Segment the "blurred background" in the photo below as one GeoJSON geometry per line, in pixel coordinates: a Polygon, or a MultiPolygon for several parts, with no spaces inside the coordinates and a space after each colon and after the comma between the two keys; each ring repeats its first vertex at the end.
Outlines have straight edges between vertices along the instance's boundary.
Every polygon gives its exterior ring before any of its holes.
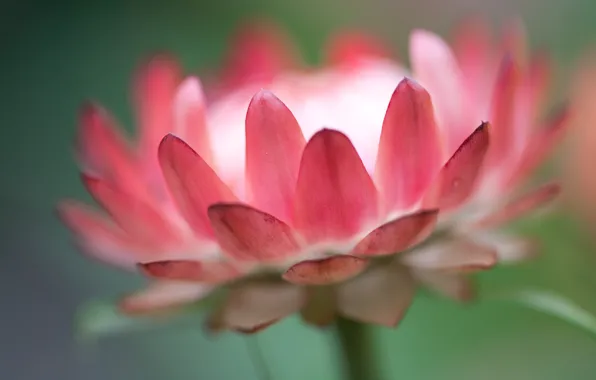
{"type": "MultiPolygon", "coordinates": [[[[2,49],[0,92],[0,159],[2,182],[0,189],[0,238],[2,261],[0,268],[0,378],[8,380],[49,379],[73,380],[114,379],[132,380],[261,379],[247,348],[245,338],[232,334],[210,339],[201,332],[199,319],[195,325],[172,326],[106,337],[91,344],[76,341],[73,329],[77,306],[90,299],[114,297],[141,286],[139,277],[90,262],[77,253],[65,228],[59,224],[52,210],[57,200],[67,197],[90,200],[81,185],[72,152],[79,103],[90,97],[101,101],[129,128],[133,121],[129,100],[129,85],[134,68],[152,51],[167,50],[179,56],[187,71],[208,72],[217,66],[225,51],[228,39],[240,22],[256,16],[270,18],[291,32],[309,62],[317,62],[326,37],[333,31],[358,28],[383,38],[399,56],[406,57],[408,32],[414,27],[428,28],[445,36],[464,15],[479,14],[496,26],[518,15],[525,21],[532,46],[549,48],[557,64],[555,98],[563,98],[574,64],[585,51],[596,47],[595,1],[513,0],[494,1],[454,0],[318,0],[287,1],[279,0],[170,0],[95,0],[79,1],[5,0],[0,7],[0,42],[2,49]]],[[[516,226],[522,233],[538,236],[545,241],[544,257],[526,266],[500,269],[480,279],[485,296],[479,303],[465,307],[421,295],[397,330],[375,328],[378,356],[385,379],[439,379],[590,380],[596,378],[596,337],[570,324],[490,295],[525,287],[554,290],[596,313],[595,251],[584,224],[563,203],[557,213],[516,226]]],[[[257,336],[273,379],[339,379],[341,374],[330,331],[319,331],[302,325],[298,318],[290,318],[257,336]]],[[[563,148],[544,172],[560,171],[566,155],[563,148]]]]}

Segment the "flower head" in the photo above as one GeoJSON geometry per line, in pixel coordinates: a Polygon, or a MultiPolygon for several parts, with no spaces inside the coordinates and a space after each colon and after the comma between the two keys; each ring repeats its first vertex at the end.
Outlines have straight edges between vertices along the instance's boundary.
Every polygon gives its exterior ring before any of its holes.
{"type": "Polygon", "coordinates": [[[111,264],[138,269],[156,281],[144,292],[126,298],[122,304],[126,312],[146,312],[198,300],[224,284],[230,286],[225,300],[210,318],[210,327],[255,331],[299,310],[312,323],[325,324],[338,313],[360,321],[393,325],[403,317],[419,282],[458,299],[468,299],[472,293],[464,273],[490,268],[500,260],[521,258],[529,252],[528,242],[485,233],[489,229],[517,216],[552,198],[558,188],[552,184],[509,204],[510,187],[520,181],[543,158],[561,128],[559,123],[547,130],[533,131],[545,79],[542,60],[526,62],[508,47],[505,54],[482,39],[486,36],[479,31],[461,33],[455,54],[438,36],[425,31],[413,31],[410,44],[413,74],[387,57],[385,51],[365,38],[338,39],[332,50],[330,63],[318,70],[290,69],[277,54],[277,39],[258,33],[238,49],[247,59],[235,58],[224,72],[232,73],[211,102],[206,102],[198,77],[181,78],[179,66],[170,58],[156,57],[142,69],[135,86],[141,136],[134,144],[123,137],[105,111],[92,104],[83,108],[78,149],[85,185],[107,214],[68,201],[60,206],[61,214],[86,252],[111,264]],[[253,50],[259,59],[250,62],[253,50]]]}

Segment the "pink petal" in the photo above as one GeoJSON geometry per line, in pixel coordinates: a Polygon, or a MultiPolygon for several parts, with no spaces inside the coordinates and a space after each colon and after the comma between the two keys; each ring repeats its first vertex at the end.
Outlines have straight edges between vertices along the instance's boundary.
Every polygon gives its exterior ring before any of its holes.
{"type": "Polygon", "coordinates": [[[232,290],[228,295],[221,308],[213,314],[209,323],[211,329],[217,330],[224,329],[232,329],[240,332],[251,333],[258,331],[300,310],[305,302],[305,294],[302,288],[285,283],[271,282],[255,282],[240,285],[232,290]]]}
{"type": "Polygon", "coordinates": [[[135,252],[139,251],[140,246],[138,242],[128,236],[109,219],[105,216],[80,203],[72,201],[64,201],[57,206],[58,214],[63,223],[74,233],[83,251],[96,259],[108,264],[127,269],[133,269],[136,261],[135,252]]]}
{"type": "Polygon", "coordinates": [[[401,261],[405,264],[415,269],[461,273],[488,269],[494,266],[497,262],[498,257],[496,251],[493,247],[481,244],[468,240],[461,239],[449,242],[442,242],[430,246],[417,249],[401,256],[401,261]]]}
{"type": "Polygon", "coordinates": [[[377,191],[361,160],[349,139],[339,131],[324,129],[315,134],[307,144],[304,150],[297,182],[294,206],[294,226],[303,233],[309,242],[347,238],[357,233],[368,223],[375,220],[378,214],[377,191]]]}
{"type": "Polygon", "coordinates": [[[209,207],[208,214],[215,236],[222,249],[234,260],[261,262],[278,262],[293,256],[300,250],[290,226],[268,214],[243,204],[225,204],[219,203],[209,207]]]}
{"type": "Polygon", "coordinates": [[[213,162],[212,154],[207,127],[205,108],[206,106],[202,87],[199,79],[195,77],[189,77],[182,82],[177,91],[174,102],[175,130],[175,134],[183,140],[205,160],[210,166],[213,162]]]}
{"type": "Polygon", "coordinates": [[[180,211],[197,235],[209,238],[213,236],[213,232],[207,212],[209,206],[218,202],[232,202],[237,199],[232,192],[220,179],[207,163],[183,141],[172,135],[167,135],[159,146],[159,158],[164,178],[180,211]]]}
{"type": "Polygon", "coordinates": [[[438,215],[438,210],[425,210],[398,218],[379,227],[370,233],[358,243],[351,253],[353,255],[368,255],[372,256],[393,254],[401,252],[417,244],[427,238],[432,232],[436,223],[438,215]]]}
{"type": "Polygon", "coordinates": [[[97,178],[93,178],[83,174],[82,179],[88,191],[94,198],[112,217],[117,224],[132,237],[146,244],[164,247],[174,242],[179,241],[180,237],[172,225],[155,209],[135,196],[119,190],[104,180],[97,178]]]}
{"type": "Polygon", "coordinates": [[[475,291],[471,279],[465,275],[457,274],[450,274],[438,272],[418,270],[412,272],[414,277],[420,284],[441,295],[458,301],[465,302],[472,300],[475,296],[475,291]]]}
{"type": "Polygon", "coordinates": [[[305,143],[300,126],[291,112],[284,104],[269,91],[262,90],[253,97],[249,106],[246,118],[246,171],[247,187],[252,204],[261,209],[284,220],[289,220],[302,153],[305,143]]]}
{"type": "Polygon", "coordinates": [[[506,25],[502,34],[502,39],[501,43],[502,47],[502,55],[511,55],[517,62],[523,66],[527,65],[528,59],[528,44],[526,32],[523,22],[519,19],[512,20],[506,25]]]}
{"type": "Polygon", "coordinates": [[[390,56],[388,49],[379,41],[374,37],[366,34],[354,32],[346,32],[337,34],[329,41],[327,53],[329,64],[331,65],[349,69],[357,69],[363,63],[372,59],[379,59],[386,58],[390,56]]]}
{"type": "Polygon", "coordinates": [[[428,186],[439,170],[443,160],[442,146],[435,121],[433,109],[429,94],[419,84],[407,78],[400,82],[392,96],[384,119],[375,171],[375,177],[384,201],[387,211],[409,208],[419,200],[428,186]]]}
{"type": "Polygon", "coordinates": [[[336,293],[334,287],[327,287],[322,286],[318,287],[308,287],[305,291],[307,297],[305,306],[301,310],[302,319],[309,324],[319,327],[324,327],[328,326],[334,322],[336,318],[336,293]]]}
{"type": "Polygon", "coordinates": [[[289,282],[300,285],[326,285],[341,282],[362,272],[369,265],[367,260],[347,255],[337,255],[331,257],[319,260],[309,260],[300,262],[294,265],[285,272],[282,277],[289,282]]]}
{"type": "Polygon", "coordinates": [[[203,261],[181,260],[169,260],[165,261],[159,261],[139,264],[139,267],[142,271],[146,275],[160,279],[167,280],[193,281],[211,284],[217,284],[230,281],[242,275],[239,270],[228,262],[220,261],[203,261]]]}
{"type": "Polygon", "coordinates": [[[425,197],[424,203],[426,207],[435,207],[441,209],[441,211],[455,208],[462,204],[472,193],[475,188],[476,181],[481,171],[485,154],[489,146],[489,127],[488,123],[483,123],[466,139],[441,170],[438,176],[425,197]]]}
{"type": "Polygon", "coordinates": [[[484,228],[494,228],[530,213],[541,207],[550,203],[561,193],[561,188],[559,184],[555,183],[549,183],[538,188],[506,204],[493,213],[483,218],[475,223],[475,227],[484,228]]]}
{"type": "Polygon", "coordinates": [[[416,30],[411,33],[410,40],[410,58],[415,76],[432,96],[432,101],[443,129],[446,134],[447,153],[451,154],[471,132],[471,128],[462,118],[466,100],[464,94],[463,77],[455,57],[449,46],[438,36],[430,32],[422,30],[416,30]]]}
{"type": "Polygon", "coordinates": [[[174,311],[178,308],[185,305],[196,301],[208,295],[213,287],[201,284],[185,282],[163,281],[153,282],[148,288],[126,297],[120,302],[120,309],[125,313],[135,315],[143,314],[160,313],[167,311],[174,311]]]}
{"type": "Polygon", "coordinates": [[[394,328],[402,320],[412,301],[415,293],[415,288],[413,280],[404,268],[393,265],[385,265],[372,270],[347,282],[337,286],[337,299],[339,312],[346,317],[365,323],[372,323],[394,328]]]}

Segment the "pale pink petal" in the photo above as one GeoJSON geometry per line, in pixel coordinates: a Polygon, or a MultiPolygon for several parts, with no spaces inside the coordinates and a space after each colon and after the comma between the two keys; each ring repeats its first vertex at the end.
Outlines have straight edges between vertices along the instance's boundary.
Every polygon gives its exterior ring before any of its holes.
{"type": "Polygon", "coordinates": [[[398,218],[383,225],[374,230],[361,240],[351,252],[352,255],[374,256],[381,255],[388,255],[401,252],[417,244],[425,239],[433,232],[438,216],[438,210],[425,210],[398,218]]]}
{"type": "Polygon", "coordinates": [[[443,130],[446,134],[447,154],[451,154],[472,131],[473,126],[467,124],[462,117],[466,101],[461,71],[450,47],[438,36],[430,32],[422,30],[414,30],[410,36],[410,58],[415,76],[420,82],[432,95],[432,101],[438,116],[441,121],[443,130]]]}
{"type": "Polygon", "coordinates": [[[465,239],[453,240],[455,241],[442,242],[418,249],[411,252],[407,253],[400,257],[402,263],[416,269],[458,273],[485,270],[494,266],[497,262],[498,257],[496,249],[490,245],[486,245],[465,239]]]}
{"type": "Polygon", "coordinates": [[[247,189],[251,203],[260,209],[286,221],[290,218],[292,205],[301,158],[305,143],[300,126],[291,112],[284,104],[269,91],[262,90],[252,98],[246,117],[246,171],[247,189]]]}
{"type": "Polygon", "coordinates": [[[336,300],[336,291],[334,287],[317,286],[319,287],[307,287],[305,291],[306,293],[306,303],[301,312],[302,319],[309,324],[319,327],[326,327],[335,321],[337,309],[336,300]]]}
{"type": "Polygon", "coordinates": [[[368,260],[347,255],[338,255],[318,260],[309,260],[300,262],[294,265],[285,272],[282,277],[289,282],[300,285],[324,285],[336,283],[344,281],[349,278],[353,277],[365,270],[368,264],[368,260]]]}
{"type": "Polygon", "coordinates": [[[328,44],[327,51],[327,58],[330,65],[336,66],[347,69],[357,69],[364,63],[368,61],[386,58],[391,55],[388,50],[381,42],[371,35],[355,32],[345,32],[334,35],[328,44]]]}
{"type": "Polygon", "coordinates": [[[325,129],[316,133],[306,145],[302,158],[297,182],[293,213],[294,217],[294,226],[311,242],[348,238],[357,233],[367,224],[376,219],[378,212],[377,191],[359,156],[348,138],[339,131],[325,129]]]}
{"type": "Polygon", "coordinates": [[[230,329],[246,333],[252,333],[260,330],[300,310],[305,302],[305,293],[302,288],[286,283],[270,282],[256,282],[238,285],[228,295],[221,308],[214,313],[209,322],[209,327],[214,330],[230,329]]]}
{"type": "Polygon", "coordinates": [[[369,271],[337,287],[337,294],[338,312],[345,316],[360,322],[378,324],[394,328],[403,318],[413,299],[415,292],[415,285],[411,277],[403,267],[392,265],[385,265],[369,271]]]}
{"type": "Polygon", "coordinates": [[[494,228],[518,218],[531,213],[537,209],[549,204],[561,193],[561,186],[557,183],[549,183],[535,189],[515,199],[504,205],[497,210],[473,224],[479,228],[494,228]]]}
{"type": "Polygon", "coordinates": [[[175,135],[182,139],[210,165],[213,163],[212,153],[210,143],[207,126],[204,95],[200,80],[196,77],[189,77],[182,82],[178,89],[174,101],[174,105],[175,127],[173,131],[175,135]]]}
{"type": "Polygon", "coordinates": [[[532,238],[528,238],[490,231],[477,231],[472,234],[471,238],[477,243],[493,247],[497,253],[499,264],[511,264],[516,263],[534,258],[539,255],[541,246],[538,241],[532,238]]]}
{"type": "Polygon", "coordinates": [[[207,214],[208,206],[218,202],[232,202],[237,199],[232,192],[221,180],[206,162],[183,141],[172,135],[167,135],[159,146],[159,158],[164,178],[175,201],[180,211],[197,235],[209,238],[213,236],[211,224],[207,214]]]}
{"type": "Polygon", "coordinates": [[[174,311],[178,308],[201,299],[209,294],[212,289],[212,286],[188,282],[164,281],[156,281],[147,288],[134,294],[128,296],[121,300],[120,305],[120,309],[125,313],[135,315],[144,314],[161,313],[169,311],[174,311]]]}
{"type": "Polygon", "coordinates": [[[451,274],[440,272],[418,270],[412,272],[413,277],[422,285],[432,291],[441,295],[458,301],[465,302],[472,300],[475,296],[475,291],[471,279],[465,275],[457,274],[451,274]]]}
{"type": "Polygon", "coordinates": [[[443,161],[443,150],[436,124],[432,104],[428,92],[414,81],[407,78],[400,82],[392,96],[384,119],[375,170],[375,179],[382,197],[386,211],[392,211],[398,209],[407,209],[419,200],[432,180],[437,174],[443,161]]]}
{"type": "Polygon", "coordinates": [[[217,284],[227,282],[237,278],[242,275],[242,272],[228,262],[222,261],[203,261],[181,260],[166,260],[139,264],[139,267],[145,275],[165,280],[170,280],[191,281],[212,284],[217,284]]]}
{"type": "Polygon", "coordinates": [[[244,204],[227,204],[219,203],[209,207],[208,214],[216,239],[223,250],[231,259],[240,261],[269,262],[278,262],[286,259],[298,253],[299,246],[291,228],[283,222],[268,214],[244,204]]]}
{"type": "Polygon", "coordinates": [[[455,208],[462,204],[473,192],[482,167],[484,158],[489,146],[489,127],[488,123],[483,123],[466,139],[441,170],[437,178],[425,196],[424,203],[426,207],[434,207],[438,208],[442,211],[455,208]]]}

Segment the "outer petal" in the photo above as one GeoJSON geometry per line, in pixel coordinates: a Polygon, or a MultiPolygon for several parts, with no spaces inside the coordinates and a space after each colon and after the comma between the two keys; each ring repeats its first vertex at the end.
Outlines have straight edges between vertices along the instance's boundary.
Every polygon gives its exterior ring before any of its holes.
{"type": "Polygon", "coordinates": [[[457,274],[449,274],[438,272],[418,270],[412,272],[415,279],[422,285],[428,288],[432,291],[444,296],[458,301],[467,302],[474,298],[475,294],[473,285],[471,279],[465,275],[457,274]]]}
{"type": "Polygon", "coordinates": [[[398,218],[383,225],[374,230],[358,243],[351,253],[353,255],[362,255],[366,256],[387,255],[398,253],[403,251],[422,241],[432,233],[437,220],[438,210],[426,210],[398,218]]]}
{"type": "Polygon", "coordinates": [[[299,249],[298,244],[290,227],[283,222],[268,214],[243,204],[220,204],[209,206],[208,214],[215,236],[222,249],[229,255],[232,260],[260,262],[279,262],[295,255],[299,249]]]}
{"type": "Polygon", "coordinates": [[[171,260],[167,261],[160,261],[138,264],[143,273],[149,276],[165,280],[174,280],[199,282],[209,284],[217,284],[230,281],[242,275],[238,269],[229,263],[224,261],[202,261],[180,260],[171,260]]]}
{"type": "Polygon", "coordinates": [[[467,199],[472,193],[475,188],[476,181],[481,171],[483,161],[489,145],[488,123],[484,123],[470,135],[442,168],[436,180],[433,184],[425,197],[424,203],[428,207],[436,207],[442,210],[449,210],[457,207],[467,199]]]}
{"type": "Polygon", "coordinates": [[[493,247],[497,253],[499,264],[505,264],[516,263],[536,257],[540,252],[540,243],[534,239],[509,235],[492,231],[488,231],[486,232],[475,232],[469,237],[477,243],[493,247]]]}
{"type": "Polygon", "coordinates": [[[231,291],[220,310],[213,314],[209,322],[209,327],[214,330],[231,329],[247,333],[256,332],[301,309],[305,302],[305,294],[302,288],[287,284],[275,282],[271,283],[262,283],[257,282],[240,285],[231,291]]]}
{"type": "Polygon", "coordinates": [[[201,284],[184,282],[166,281],[159,281],[152,284],[146,289],[135,294],[125,297],[120,303],[120,307],[122,311],[128,314],[147,314],[168,311],[173,311],[177,308],[198,300],[208,295],[212,287],[201,284]]]}
{"type": "Polygon", "coordinates": [[[200,236],[211,237],[213,233],[207,213],[208,207],[217,202],[226,201],[230,202],[236,199],[232,192],[219,178],[206,162],[183,141],[172,135],[167,135],[159,146],[159,157],[164,177],[172,195],[180,211],[194,231],[200,236]]]}
{"type": "Polygon", "coordinates": [[[373,323],[393,327],[401,321],[410,305],[414,296],[415,288],[414,282],[406,270],[402,267],[391,265],[386,265],[370,271],[338,286],[337,293],[338,311],[346,317],[365,323],[373,323]]]}
{"type": "Polygon", "coordinates": [[[313,242],[325,240],[345,239],[360,231],[367,224],[376,219],[378,213],[377,192],[373,183],[356,151],[347,137],[339,131],[324,129],[313,136],[305,148],[298,177],[294,205],[294,226],[302,232],[308,241],[313,242]]]}
{"type": "Polygon", "coordinates": [[[415,269],[449,272],[467,272],[488,269],[496,264],[498,258],[496,250],[493,247],[462,239],[449,242],[442,242],[430,246],[417,249],[401,256],[401,261],[405,264],[415,269]]]}
{"type": "Polygon", "coordinates": [[[301,129],[291,111],[278,99],[271,92],[262,90],[253,97],[248,109],[246,120],[246,173],[247,187],[251,203],[263,210],[284,220],[290,220],[291,211],[301,157],[305,144],[301,129]]]}
{"type": "Polygon", "coordinates": [[[357,257],[345,255],[339,255],[320,260],[313,260],[303,261],[293,266],[284,273],[282,277],[286,280],[295,284],[304,285],[324,285],[341,282],[362,272],[368,264],[368,261],[357,257]]]}
{"type": "Polygon", "coordinates": [[[335,287],[323,286],[311,287],[306,288],[307,301],[301,312],[302,317],[305,322],[318,327],[324,327],[329,325],[335,321],[337,309],[336,294],[335,287]]]}
{"type": "Polygon", "coordinates": [[[435,121],[433,109],[429,94],[415,82],[405,78],[397,87],[390,101],[383,123],[375,171],[375,178],[384,201],[385,208],[389,211],[397,209],[407,209],[417,202],[439,170],[443,160],[442,146],[435,121]]]}
{"type": "Polygon", "coordinates": [[[327,55],[330,65],[338,66],[342,68],[351,69],[357,69],[362,63],[370,60],[387,58],[391,55],[386,47],[382,43],[372,36],[355,32],[341,33],[336,35],[329,41],[328,46],[327,55]]]}

